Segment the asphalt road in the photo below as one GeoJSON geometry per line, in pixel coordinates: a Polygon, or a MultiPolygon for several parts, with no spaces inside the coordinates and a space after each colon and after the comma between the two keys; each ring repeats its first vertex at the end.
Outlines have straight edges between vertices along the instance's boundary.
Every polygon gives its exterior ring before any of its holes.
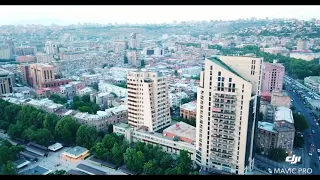
{"type": "MultiPolygon", "coordinates": [[[[300,112],[303,116],[304,115],[307,120],[309,124],[309,128],[303,132],[303,133],[305,140],[305,144],[304,155],[303,155],[307,163],[309,160],[309,166],[306,167],[310,168],[314,169],[312,174],[320,174],[320,168],[315,166],[315,162],[319,164],[319,156],[316,149],[320,149],[320,127],[316,126],[316,122],[314,117],[310,115],[310,110],[304,104],[302,99],[300,99],[298,95],[294,93],[290,87],[286,85],[286,90],[290,90],[288,93],[293,100],[292,105],[296,107],[296,112],[300,112]],[[311,151],[312,155],[311,157],[307,154],[311,151]],[[312,133],[312,130],[316,131],[314,132],[316,133],[312,133]],[[312,143],[314,146],[313,148],[311,145],[312,143]],[[311,133],[311,138],[310,136],[311,133]]],[[[307,92],[303,91],[305,92],[303,93],[307,95],[307,92]]]]}

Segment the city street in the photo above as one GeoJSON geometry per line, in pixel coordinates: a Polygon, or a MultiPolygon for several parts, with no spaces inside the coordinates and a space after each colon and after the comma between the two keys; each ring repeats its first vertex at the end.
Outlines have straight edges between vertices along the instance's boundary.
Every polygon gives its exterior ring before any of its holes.
{"type": "MultiPolygon", "coordinates": [[[[315,167],[315,163],[319,163],[319,156],[316,149],[320,149],[320,130],[319,126],[316,125],[317,121],[313,120],[315,119],[314,117],[310,115],[310,111],[304,103],[302,99],[299,98],[297,94],[293,92],[291,87],[287,85],[286,84],[285,89],[291,91],[287,91],[292,100],[293,100],[292,105],[295,106],[296,110],[295,111],[300,113],[305,116],[309,124],[309,128],[303,132],[303,135],[305,139],[305,143],[303,151],[304,152],[302,156],[302,161],[306,161],[302,164],[305,164],[305,166],[313,169],[313,174],[320,174],[320,172],[319,167],[315,167]],[[312,152],[312,156],[310,157],[308,152],[312,152]],[[311,133],[313,129],[315,133],[311,133]],[[313,148],[311,145],[312,143],[314,146],[313,148]]],[[[307,92],[304,91],[304,92],[307,97],[307,92]]],[[[294,84],[296,83],[291,83],[294,84]]]]}

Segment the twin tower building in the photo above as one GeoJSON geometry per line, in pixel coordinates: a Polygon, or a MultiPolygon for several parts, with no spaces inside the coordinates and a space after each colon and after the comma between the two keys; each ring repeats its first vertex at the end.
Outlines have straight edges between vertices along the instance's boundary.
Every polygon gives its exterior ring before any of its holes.
{"type": "MultiPolygon", "coordinates": [[[[217,170],[237,174],[245,174],[253,169],[254,159],[254,143],[257,126],[260,103],[261,79],[263,58],[231,56],[215,56],[205,60],[205,67],[200,76],[200,83],[197,92],[196,144],[195,161],[199,165],[206,170],[217,170]]],[[[170,125],[171,121],[167,82],[166,77],[159,73],[155,72],[145,72],[137,71],[128,73],[128,120],[130,125],[134,127],[146,126],[149,131],[158,131],[170,125]]]]}

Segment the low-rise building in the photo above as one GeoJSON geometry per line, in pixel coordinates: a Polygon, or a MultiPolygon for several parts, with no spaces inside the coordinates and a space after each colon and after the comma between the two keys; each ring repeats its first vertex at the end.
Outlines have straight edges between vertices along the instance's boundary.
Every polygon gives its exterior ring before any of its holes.
{"type": "Polygon", "coordinates": [[[263,122],[259,121],[258,124],[258,133],[257,144],[259,148],[261,148],[262,152],[264,153],[268,153],[268,150],[272,148],[280,148],[285,149],[287,153],[291,154],[292,153],[294,137],[295,133],[294,122],[292,112],[289,108],[283,107],[277,107],[275,113],[274,117],[274,121],[273,123],[267,122],[263,122]]]}
{"type": "Polygon", "coordinates": [[[271,101],[271,105],[275,107],[285,107],[290,108],[291,104],[291,99],[287,92],[283,91],[279,92],[281,91],[274,91],[273,93],[272,91],[271,101]]]}
{"type": "Polygon", "coordinates": [[[114,124],[122,122],[124,123],[127,122],[127,116],[128,108],[125,104],[120,106],[108,109],[104,111],[99,111],[98,110],[96,114],[91,114],[78,112],[73,116],[79,123],[87,125],[93,127],[98,130],[107,131],[108,129],[108,125],[110,124],[114,124]]]}
{"type": "Polygon", "coordinates": [[[180,117],[184,118],[185,119],[196,119],[197,105],[195,101],[193,101],[188,103],[187,103],[180,106],[180,117]]]}
{"type": "Polygon", "coordinates": [[[127,97],[128,93],[128,90],[125,88],[124,88],[114,85],[107,83],[101,82],[100,80],[99,87],[99,91],[102,92],[107,93],[111,93],[117,95],[119,97],[127,97]]]}
{"type": "Polygon", "coordinates": [[[320,93],[320,76],[311,76],[304,78],[304,84],[311,89],[313,90],[311,91],[314,91],[318,93],[320,93]]]}
{"type": "MultiPolygon", "coordinates": [[[[148,132],[147,128],[144,126],[140,127],[136,129],[132,128],[130,125],[122,123],[118,123],[120,124],[115,124],[113,127],[113,132],[118,134],[120,135],[124,135],[126,140],[131,143],[132,142],[140,141],[143,142],[157,146],[160,146],[165,152],[173,154],[179,154],[180,150],[185,150],[189,153],[192,160],[195,160],[195,157],[196,147],[194,142],[190,143],[190,140],[194,140],[196,137],[195,132],[193,135],[192,133],[188,134],[187,138],[185,134],[180,132],[185,132],[185,125],[179,127],[181,128],[177,130],[179,131],[174,132],[170,131],[175,129],[176,125],[174,124],[172,129],[167,131],[172,132],[169,137],[165,133],[163,134],[155,132],[148,132]],[[176,137],[170,137],[173,133],[176,137]],[[191,136],[193,137],[188,137],[191,136]]],[[[186,126],[190,129],[189,125],[186,126]]],[[[195,127],[190,126],[193,128],[195,127]]]]}

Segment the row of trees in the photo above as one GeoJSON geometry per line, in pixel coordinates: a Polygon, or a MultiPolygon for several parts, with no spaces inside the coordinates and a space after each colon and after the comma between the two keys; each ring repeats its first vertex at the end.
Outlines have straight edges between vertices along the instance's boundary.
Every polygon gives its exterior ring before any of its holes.
{"type": "Polygon", "coordinates": [[[24,150],[25,149],[21,146],[13,146],[9,141],[5,140],[0,140],[0,174],[7,175],[13,175],[17,174],[17,171],[14,164],[12,163],[18,159],[18,154],[19,152],[24,150]]]}
{"type": "Polygon", "coordinates": [[[291,58],[286,56],[280,55],[276,55],[260,51],[260,48],[257,46],[246,46],[242,48],[237,48],[221,49],[221,53],[225,55],[234,54],[238,54],[243,55],[252,53],[257,55],[257,57],[263,57],[265,62],[271,62],[274,60],[278,60],[278,62],[283,64],[285,66],[286,72],[295,78],[302,79],[309,76],[319,76],[320,74],[320,66],[317,59],[311,61],[307,61],[300,59],[291,58]]]}
{"type": "Polygon", "coordinates": [[[88,95],[84,95],[80,97],[78,96],[74,96],[73,101],[71,105],[71,109],[78,110],[81,112],[88,112],[90,114],[96,114],[96,112],[100,109],[98,105],[95,103],[90,101],[90,96],[88,95]]]}
{"type": "MultiPolygon", "coordinates": [[[[90,151],[92,153],[99,159],[113,163],[120,167],[124,163],[128,169],[136,172],[149,175],[164,174],[170,175],[171,174],[189,174],[194,170],[192,162],[189,155],[186,151],[181,151],[175,166],[174,165],[174,161],[171,155],[161,150],[158,146],[154,146],[150,144],[146,144],[142,142],[136,142],[133,147],[130,147],[127,141],[124,140],[123,136],[118,136],[115,134],[110,134],[105,136],[101,142],[96,143],[90,151]]],[[[196,172],[192,173],[196,175],[196,172]]]]}
{"type": "Polygon", "coordinates": [[[194,118],[186,119],[182,117],[177,117],[179,118],[172,118],[172,120],[177,121],[181,122],[179,121],[181,121],[186,123],[192,126],[196,127],[196,119],[194,118]]]}
{"type": "Polygon", "coordinates": [[[55,141],[63,142],[63,143],[72,145],[77,144],[86,147],[91,148],[89,143],[95,143],[96,139],[103,137],[103,132],[97,132],[94,128],[82,126],[77,122],[69,116],[63,117],[61,120],[56,114],[50,113],[46,113],[31,106],[26,105],[22,106],[9,103],[0,98],[0,109],[4,109],[0,113],[0,128],[8,131],[9,136],[13,138],[21,138],[28,141],[34,142],[38,144],[46,146],[51,145],[55,141]]]}
{"type": "Polygon", "coordinates": [[[52,94],[49,98],[51,100],[55,103],[62,104],[66,104],[67,102],[67,98],[60,96],[56,94],[52,94]]]}

